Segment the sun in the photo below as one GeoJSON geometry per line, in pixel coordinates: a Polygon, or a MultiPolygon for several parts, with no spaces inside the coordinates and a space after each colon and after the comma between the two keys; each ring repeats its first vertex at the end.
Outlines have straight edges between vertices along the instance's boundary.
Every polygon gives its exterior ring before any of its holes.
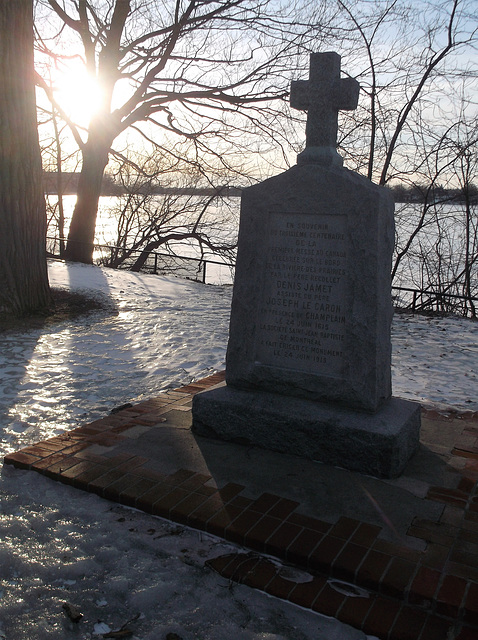
{"type": "Polygon", "coordinates": [[[54,88],[55,99],[66,114],[74,123],[80,126],[87,127],[92,117],[99,108],[101,104],[102,96],[102,92],[97,80],[88,73],[85,67],[81,62],[69,61],[68,66],[58,69],[55,76],[54,88]]]}

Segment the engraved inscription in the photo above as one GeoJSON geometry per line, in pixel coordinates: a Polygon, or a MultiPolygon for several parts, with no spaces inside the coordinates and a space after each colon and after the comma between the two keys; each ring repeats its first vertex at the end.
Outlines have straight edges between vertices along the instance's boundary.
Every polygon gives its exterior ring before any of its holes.
{"type": "Polygon", "coordinates": [[[269,240],[266,252],[266,265],[263,290],[259,302],[256,339],[256,361],[262,364],[305,371],[319,375],[336,376],[341,375],[344,359],[346,321],[345,310],[345,293],[347,260],[345,234],[347,216],[337,215],[279,214],[269,215],[269,240]]]}

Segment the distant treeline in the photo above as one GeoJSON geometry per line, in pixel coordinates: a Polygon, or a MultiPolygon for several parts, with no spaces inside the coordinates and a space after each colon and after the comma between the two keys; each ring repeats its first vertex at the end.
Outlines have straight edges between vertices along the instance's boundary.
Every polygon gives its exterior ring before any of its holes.
{"type": "MultiPolygon", "coordinates": [[[[149,183],[142,188],[134,188],[137,193],[155,194],[198,195],[219,195],[231,197],[237,197],[241,195],[242,188],[227,186],[220,186],[215,188],[209,187],[169,187],[158,185],[152,187],[149,183]]],[[[76,195],[79,176],[79,173],[71,172],[63,172],[59,174],[55,172],[48,172],[44,171],[43,180],[45,194],[52,195],[56,195],[60,192],[64,195],[76,195]]],[[[111,176],[105,174],[102,183],[102,196],[121,196],[128,192],[124,186],[115,182],[111,176]]]]}
{"type": "MultiPolygon", "coordinates": [[[[461,189],[449,189],[439,186],[435,186],[431,189],[424,185],[406,185],[400,184],[387,187],[392,191],[395,201],[402,203],[411,202],[416,203],[425,201],[425,199],[438,201],[463,202],[466,194],[461,189]]],[[[218,195],[230,197],[239,197],[242,191],[241,187],[224,186],[215,188],[209,187],[170,187],[145,185],[143,191],[137,191],[149,194],[203,195],[207,196],[218,195]]],[[[43,175],[45,193],[49,195],[56,195],[60,192],[64,195],[76,195],[79,173],[73,172],[66,172],[58,173],[45,171],[43,175]]],[[[123,185],[116,183],[112,177],[105,174],[102,185],[102,196],[121,196],[128,192],[123,185]]],[[[472,183],[468,190],[468,197],[474,204],[478,204],[478,187],[472,183]]]]}
{"type": "Polygon", "coordinates": [[[410,202],[418,203],[426,200],[429,202],[464,202],[467,198],[474,204],[478,204],[478,186],[473,184],[469,184],[467,193],[462,189],[455,189],[447,188],[437,185],[430,187],[426,185],[409,185],[397,184],[389,187],[394,196],[395,202],[405,203],[410,202]]]}

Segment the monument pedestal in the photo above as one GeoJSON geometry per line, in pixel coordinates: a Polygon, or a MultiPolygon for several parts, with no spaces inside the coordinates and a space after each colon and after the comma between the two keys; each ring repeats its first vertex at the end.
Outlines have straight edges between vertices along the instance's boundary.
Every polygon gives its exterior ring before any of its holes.
{"type": "Polygon", "coordinates": [[[370,414],[330,404],[257,390],[252,391],[225,386],[197,394],[193,401],[193,431],[199,435],[260,447],[327,463],[377,477],[391,478],[399,475],[418,446],[420,427],[420,406],[415,403],[392,397],[377,412],[370,414]]]}

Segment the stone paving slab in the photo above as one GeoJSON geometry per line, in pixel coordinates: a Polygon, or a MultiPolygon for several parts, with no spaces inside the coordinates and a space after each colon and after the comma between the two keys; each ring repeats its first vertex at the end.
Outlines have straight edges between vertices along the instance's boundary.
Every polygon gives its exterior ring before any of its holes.
{"type": "Polygon", "coordinates": [[[423,410],[421,448],[398,480],[380,480],[334,467],[260,449],[205,439],[192,435],[190,410],[193,394],[224,382],[223,372],[177,390],[167,392],[106,417],[6,456],[3,463],[31,470],[114,501],[211,533],[243,547],[236,552],[207,561],[209,566],[223,576],[337,619],[385,640],[469,640],[478,638],[478,414],[423,410]],[[289,579],[282,563],[293,565],[304,572],[304,581],[289,579]]]}

